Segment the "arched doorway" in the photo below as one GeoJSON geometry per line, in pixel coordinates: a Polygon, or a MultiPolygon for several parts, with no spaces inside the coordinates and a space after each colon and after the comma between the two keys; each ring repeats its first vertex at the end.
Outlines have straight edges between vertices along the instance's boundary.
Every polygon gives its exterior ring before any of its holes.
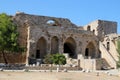
{"type": "Polygon", "coordinates": [[[43,59],[47,52],[46,50],[47,46],[47,45],[46,41],[44,37],[42,37],[38,40],[37,44],[36,53],[36,58],[39,59],[43,59]]]}
{"type": "Polygon", "coordinates": [[[107,42],[107,49],[109,52],[110,48],[110,42],[107,42]]]}
{"type": "Polygon", "coordinates": [[[87,27],[87,31],[91,31],[91,26],[89,24],[87,27]]]}
{"type": "Polygon", "coordinates": [[[95,34],[95,30],[93,30],[93,34],[95,34]]]}
{"type": "Polygon", "coordinates": [[[55,35],[51,40],[51,53],[54,54],[58,53],[59,51],[59,41],[57,37],[55,35]]]}
{"type": "Polygon", "coordinates": [[[69,55],[69,57],[73,58],[77,58],[76,51],[76,43],[74,39],[70,37],[68,38],[67,38],[64,44],[64,53],[68,53],[69,55]]]}
{"type": "Polygon", "coordinates": [[[89,42],[85,50],[85,58],[91,57],[89,58],[95,58],[96,54],[95,56],[96,50],[94,44],[91,42],[89,42]]]}

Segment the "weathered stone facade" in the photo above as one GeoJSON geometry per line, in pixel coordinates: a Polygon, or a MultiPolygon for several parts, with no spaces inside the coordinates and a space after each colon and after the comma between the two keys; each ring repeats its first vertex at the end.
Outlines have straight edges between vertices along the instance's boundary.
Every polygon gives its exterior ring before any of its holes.
{"type": "MultiPolygon", "coordinates": [[[[85,26],[81,27],[79,27],[74,24],[69,20],[64,18],[60,18],[43,16],[39,16],[22,13],[17,13],[13,18],[14,22],[17,24],[18,28],[18,32],[20,33],[19,38],[20,45],[25,46],[26,46],[27,50],[26,55],[26,64],[30,63],[29,62],[29,59],[43,59],[46,54],[52,54],[59,53],[70,56],[67,58],[77,59],[75,60],[80,60],[80,63],[79,63],[82,68],[90,69],[93,69],[93,65],[94,65],[94,69],[98,69],[100,67],[98,63],[100,59],[102,59],[102,54],[109,54],[110,53],[102,53],[102,51],[100,49],[100,42],[104,42],[104,39],[106,35],[113,33],[117,33],[117,23],[115,22],[106,21],[98,20],[91,23],[85,26]],[[84,63],[87,62],[89,63],[84,63]],[[98,58],[99,60],[97,60],[98,58]],[[92,64],[92,68],[91,67],[92,64]],[[86,65],[88,66],[85,66],[86,65]]],[[[103,57],[103,58],[107,58],[107,56],[105,55],[103,57]]],[[[115,65],[111,66],[110,64],[111,67],[115,67],[115,65]]],[[[108,62],[109,64],[113,62],[108,62]]],[[[110,55],[109,56],[111,57],[110,55]]]]}

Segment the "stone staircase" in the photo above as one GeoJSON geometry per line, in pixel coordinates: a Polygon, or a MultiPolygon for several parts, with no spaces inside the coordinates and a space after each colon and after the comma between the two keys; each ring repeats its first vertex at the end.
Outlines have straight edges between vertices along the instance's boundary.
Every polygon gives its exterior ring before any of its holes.
{"type": "Polygon", "coordinates": [[[108,52],[106,48],[101,41],[100,43],[99,41],[99,48],[101,52],[101,57],[105,59],[110,66],[112,68],[116,68],[116,61],[109,51],[108,52]]]}
{"type": "Polygon", "coordinates": [[[110,68],[110,66],[106,60],[107,59],[102,58],[101,61],[102,62],[101,65],[102,65],[101,69],[106,69],[110,68]]]}
{"type": "Polygon", "coordinates": [[[109,48],[111,48],[109,51],[115,60],[118,61],[119,60],[118,57],[119,56],[117,51],[116,48],[115,43],[114,45],[113,41],[111,41],[110,44],[111,45],[113,46],[109,48]]]}

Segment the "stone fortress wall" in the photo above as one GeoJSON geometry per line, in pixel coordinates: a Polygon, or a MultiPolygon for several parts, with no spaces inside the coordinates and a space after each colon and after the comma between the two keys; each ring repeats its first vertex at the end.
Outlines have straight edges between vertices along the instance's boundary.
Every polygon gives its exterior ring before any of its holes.
{"type": "MultiPolygon", "coordinates": [[[[51,54],[60,53],[66,55],[67,61],[68,63],[66,64],[70,64],[70,61],[68,60],[72,59],[79,62],[80,63],[76,62],[81,68],[90,69],[99,69],[106,64],[109,64],[110,67],[112,67],[116,68],[116,64],[112,64],[119,59],[116,58],[117,52],[115,53],[111,51],[113,50],[107,50],[108,45],[107,47],[106,45],[108,44],[106,40],[106,35],[116,34],[117,36],[117,24],[116,22],[100,20],[97,20],[89,24],[82,27],[79,27],[71,22],[69,19],[63,18],[50,17],[46,16],[42,16],[32,15],[23,13],[19,12],[21,13],[16,13],[16,15],[12,18],[15,24],[17,24],[18,28],[19,36],[19,42],[21,46],[25,46],[27,51],[26,52],[26,59],[24,63],[27,64],[31,63],[30,59],[31,60],[43,59],[46,54],[51,54]],[[102,61],[103,63],[100,62],[102,61]],[[109,55],[109,59],[108,57],[109,55]]],[[[114,46],[114,48],[116,48],[115,46],[117,45],[113,44],[109,46],[114,46]]],[[[115,41],[115,39],[113,39],[110,41],[115,41]]],[[[35,61],[31,62],[34,63],[34,62],[35,61]]]]}

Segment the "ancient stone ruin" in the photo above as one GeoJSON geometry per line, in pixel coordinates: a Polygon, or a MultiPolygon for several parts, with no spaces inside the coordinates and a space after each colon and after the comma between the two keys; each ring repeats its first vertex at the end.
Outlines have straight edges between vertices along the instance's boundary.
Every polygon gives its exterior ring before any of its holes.
{"type": "Polygon", "coordinates": [[[91,70],[100,69],[105,66],[105,67],[116,68],[116,61],[118,60],[117,56],[118,54],[116,50],[116,40],[120,37],[117,33],[117,23],[112,21],[98,20],[94,21],[89,24],[80,27],[74,24],[68,19],[64,18],[60,18],[44,16],[40,16],[27,14],[19,12],[14,16],[12,18],[17,25],[18,27],[19,37],[19,41],[20,45],[25,46],[27,49],[26,53],[26,57],[23,63],[28,64],[35,64],[37,60],[42,60],[46,54],[53,54],[60,53],[65,55],[67,59],[67,64],[75,65],[79,66],[84,69],[89,69],[91,70]]]}

